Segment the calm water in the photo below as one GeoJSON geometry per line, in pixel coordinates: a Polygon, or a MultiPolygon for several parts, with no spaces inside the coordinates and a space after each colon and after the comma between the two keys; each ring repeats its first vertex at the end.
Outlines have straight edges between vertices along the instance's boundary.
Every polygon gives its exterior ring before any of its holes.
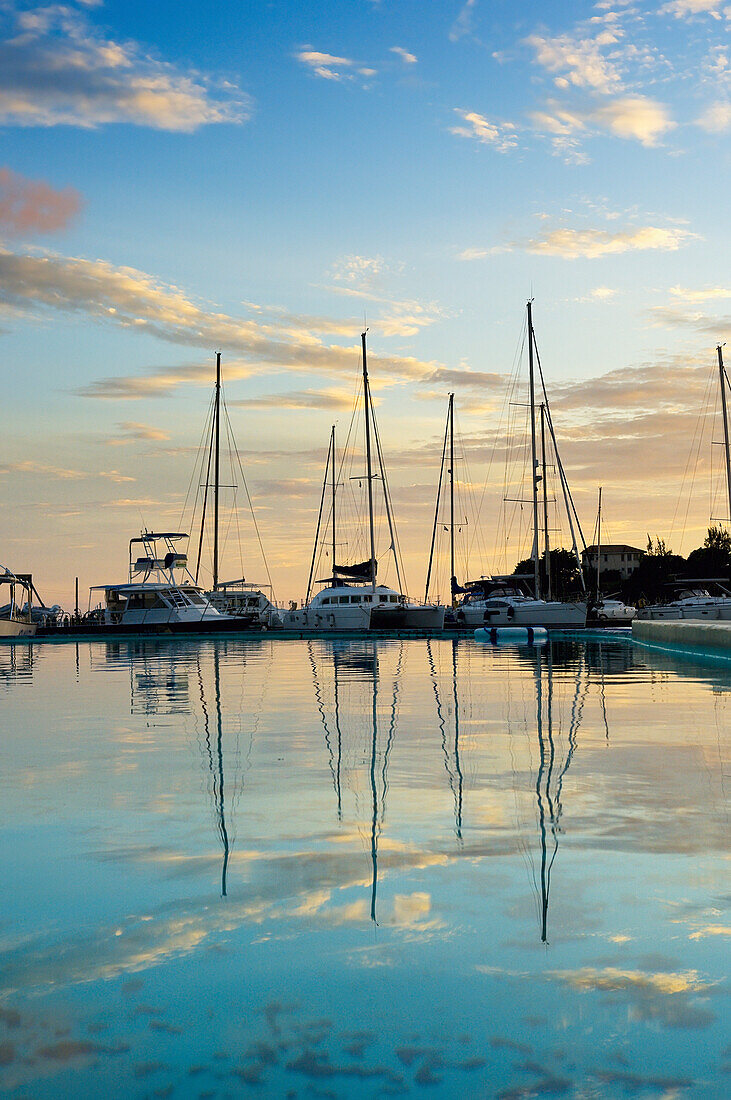
{"type": "Polygon", "coordinates": [[[495,649],[466,640],[349,642],[220,640],[0,647],[1,760],[0,1083],[16,1097],[375,1097],[393,1095],[533,1097],[723,1096],[731,1092],[729,1035],[725,1033],[729,809],[724,767],[731,725],[731,674],[612,641],[495,649]]]}

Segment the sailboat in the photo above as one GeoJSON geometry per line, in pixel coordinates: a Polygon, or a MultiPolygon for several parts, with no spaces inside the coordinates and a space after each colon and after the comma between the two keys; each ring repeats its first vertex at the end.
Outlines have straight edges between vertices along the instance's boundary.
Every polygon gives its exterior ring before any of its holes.
{"type": "Polygon", "coordinates": [[[223,409],[230,439],[235,447],[222,393],[221,352],[216,352],[216,376],[209,442],[206,458],[206,470],[196,568],[196,579],[199,574],[207,515],[208,491],[213,490],[213,501],[212,588],[205,593],[212,606],[222,614],[237,618],[241,627],[272,627],[280,625],[279,612],[273,600],[261,589],[266,587],[272,593],[271,579],[267,586],[252,584],[243,577],[235,580],[221,581],[219,574],[220,558],[220,504],[221,414],[223,409]],[[213,483],[209,481],[212,467],[213,483]]]}
{"type": "MultiPolygon", "coordinates": [[[[532,487],[533,537],[532,559],[533,563],[532,586],[528,577],[497,575],[487,575],[460,585],[455,574],[454,538],[455,534],[454,499],[454,402],[451,394],[442,460],[442,471],[449,441],[450,517],[449,527],[450,547],[452,613],[458,624],[471,627],[522,626],[584,627],[586,621],[586,603],[582,601],[561,601],[552,599],[551,583],[546,450],[546,428],[550,433],[555,449],[556,442],[541,372],[544,401],[540,403],[541,441],[541,459],[539,463],[537,444],[534,350],[536,346],[532,318],[532,304],[529,300],[527,307],[532,487]],[[539,484],[542,484],[543,533],[545,557],[548,568],[546,600],[543,596],[540,568],[539,484]]],[[[577,561],[581,567],[571,514],[573,505],[564,470],[559,458],[558,464],[577,561]]],[[[427,586],[434,546],[433,533],[427,586]]],[[[438,491],[434,532],[439,505],[438,491]]],[[[438,484],[441,491],[442,473],[438,484]]]]}
{"type": "Polygon", "coordinates": [[[28,577],[17,575],[4,566],[0,566],[0,585],[7,585],[9,592],[9,603],[0,608],[0,638],[8,638],[29,637],[35,635],[37,626],[33,619],[32,610],[32,583],[28,577]],[[17,596],[19,588],[26,596],[19,604],[17,596]]]}
{"type": "MultiPolygon", "coordinates": [[[[689,580],[677,584],[678,594],[676,599],[668,603],[646,607],[638,611],[637,618],[647,620],[712,620],[731,621],[731,590],[719,581],[689,580]]],[[[731,520],[731,452],[727,400],[727,391],[731,392],[731,385],[723,360],[722,345],[718,344],[717,351],[722,417],[724,437],[723,443],[725,458],[726,486],[730,524],[731,520]]]]}
{"type": "Polygon", "coordinates": [[[373,488],[373,444],[374,440],[384,491],[385,504],[398,580],[401,588],[401,574],[396,546],[392,511],[383,466],[383,458],[372,404],[367,364],[366,333],[361,334],[364,409],[369,541],[370,555],[366,561],[347,565],[337,565],[336,518],[336,497],[337,481],[334,425],[331,432],[306,597],[302,608],[292,607],[280,615],[284,629],[311,630],[422,629],[439,630],[444,627],[444,606],[415,603],[401,592],[377,582],[373,488]],[[316,582],[325,586],[312,596],[313,580],[317,559],[324,504],[330,470],[332,474],[331,490],[332,575],[316,582]]]}
{"type": "Polygon", "coordinates": [[[597,540],[596,546],[587,548],[587,555],[596,550],[596,583],[594,596],[589,604],[588,618],[602,624],[617,626],[622,625],[630,625],[637,612],[637,607],[625,604],[622,600],[603,596],[601,589],[601,543],[602,495],[603,487],[599,486],[598,499],[597,522],[596,528],[597,540]]]}

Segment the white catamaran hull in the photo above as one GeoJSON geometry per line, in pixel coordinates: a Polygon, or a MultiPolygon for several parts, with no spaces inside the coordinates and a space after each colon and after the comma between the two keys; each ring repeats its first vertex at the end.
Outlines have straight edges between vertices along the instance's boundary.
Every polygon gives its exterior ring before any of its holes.
{"type": "Polygon", "coordinates": [[[371,615],[371,629],[404,629],[427,630],[440,630],[444,628],[445,607],[438,605],[388,605],[375,606],[371,615]]]}
{"type": "Polygon", "coordinates": [[[371,610],[370,606],[354,604],[349,606],[320,607],[280,612],[282,624],[281,628],[285,630],[368,630],[370,626],[371,610]]]}

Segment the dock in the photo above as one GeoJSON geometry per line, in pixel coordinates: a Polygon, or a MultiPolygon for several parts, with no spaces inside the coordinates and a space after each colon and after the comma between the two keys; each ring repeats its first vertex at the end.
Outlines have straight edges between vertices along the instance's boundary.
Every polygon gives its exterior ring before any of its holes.
{"type": "Polygon", "coordinates": [[[731,662],[731,622],[684,620],[661,621],[645,620],[635,620],[632,624],[632,637],[633,641],[652,648],[676,652],[681,651],[698,654],[706,657],[710,656],[731,662]]]}

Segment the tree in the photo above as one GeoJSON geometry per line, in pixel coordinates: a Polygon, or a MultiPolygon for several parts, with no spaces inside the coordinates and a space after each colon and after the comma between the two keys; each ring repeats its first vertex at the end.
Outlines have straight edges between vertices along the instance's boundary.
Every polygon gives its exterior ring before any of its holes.
{"type": "MultiPolygon", "coordinates": [[[[549,551],[550,557],[551,581],[553,597],[559,599],[567,599],[582,592],[581,572],[573,552],[562,548],[549,551]]],[[[534,571],[533,559],[529,558],[519,562],[513,571],[513,575],[528,575],[532,578],[534,571]]],[[[547,583],[546,556],[544,552],[539,561],[539,572],[542,590],[545,597],[548,587],[547,583]]]]}
{"type": "Polygon", "coordinates": [[[710,526],[702,547],[692,551],[687,560],[687,576],[697,578],[705,578],[728,579],[731,575],[731,533],[720,526],[710,526]]]}
{"type": "Polygon", "coordinates": [[[622,584],[622,597],[628,604],[635,604],[639,602],[652,603],[666,600],[672,595],[671,584],[678,576],[682,577],[686,570],[686,560],[681,556],[673,553],[662,538],[656,537],[655,543],[648,534],[647,551],[636,570],[622,584]]]}

